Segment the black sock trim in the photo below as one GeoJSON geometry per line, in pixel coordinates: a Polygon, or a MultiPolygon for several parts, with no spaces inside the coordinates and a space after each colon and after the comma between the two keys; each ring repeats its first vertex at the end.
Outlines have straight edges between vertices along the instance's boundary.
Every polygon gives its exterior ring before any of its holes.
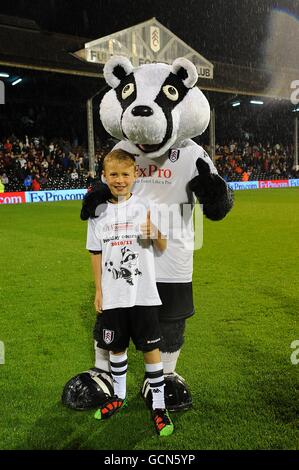
{"type": "Polygon", "coordinates": [[[116,362],[111,362],[110,360],[110,363],[111,367],[118,368],[126,366],[128,362],[126,359],[125,361],[114,363],[116,362]]]}
{"type": "Polygon", "coordinates": [[[161,370],[153,372],[146,372],[146,374],[149,379],[153,378],[157,378],[162,377],[164,376],[163,369],[161,369],[161,370]]]}
{"type": "Polygon", "coordinates": [[[150,387],[151,389],[160,387],[164,385],[165,385],[165,383],[163,379],[161,382],[151,383],[150,381],[150,387]]]}
{"type": "Polygon", "coordinates": [[[113,375],[116,376],[121,376],[126,374],[127,373],[127,369],[124,371],[113,371],[113,370],[111,371],[112,377],[113,375]]]}

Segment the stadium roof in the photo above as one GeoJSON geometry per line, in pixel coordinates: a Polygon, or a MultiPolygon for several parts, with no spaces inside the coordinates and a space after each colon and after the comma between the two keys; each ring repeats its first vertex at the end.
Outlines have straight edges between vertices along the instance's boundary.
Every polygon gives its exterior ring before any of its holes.
{"type": "MultiPolygon", "coordinates": [[[[83,48],[86,43],[90,43],[91,39],[57,33],[51,33],[44,31],[32,20],[0,15],[0,65],[5,66],[17,67],[48,72],[52,72],[90,77],[97,77],[102,76],[102,65],[88,62],[75,56],[75,52],[83,48]]],[[[271,87],[271,77],[275,71],[253,68],[237,65],[217,62],[213,61],[214,69],[213,80],[208,80],[201,77],[198,82],[199,87],[204,90],[249,95],[266,96],[286,99],[290,99],[290,83],[298,78],[298,70],[284,70],[284,85],[279,88],[271,87]]]]}
{"type": "Polygon", "coordinates": [[[57,33],[53,33],[42,31],[35,21],[21,18],[0,15],[0,65],[24,68],[36,70],[86,76],[95,77],[99,77],[100,70],[98,66],[80,61],[72,55],[72,52],[83,46],[89,39],[57,33]]]}
{"type": "Polygon", "coordinates": [[[153,17],[149,20],[135,25],[131,27],[87,43],[84,49],[77,52],[77,56],[84,59],[89,62],[98,63],[104,65],[111,55],[124,55],[130,58],[134,66],[147,62],[160,62],[171,63],[178,57],[185,57],[192,61],[197,68],[199,76],[209,79],[213,79],[213,64],[192,48],[153,17]]]}

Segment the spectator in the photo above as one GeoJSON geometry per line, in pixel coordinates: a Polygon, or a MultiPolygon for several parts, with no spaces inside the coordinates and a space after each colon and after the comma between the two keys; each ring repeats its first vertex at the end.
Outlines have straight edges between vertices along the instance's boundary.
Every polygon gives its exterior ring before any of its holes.
{"type": "Polygon", "coordinates": [[[22,153],[20,158],[19,156],[19,160],[20,166],[22,169],[25,165],[27,161],[24,157],[24,156],[22,153]]]}
{"type": "Polygon", "coordinates": [[[249,180],[249,175],[245,170],[242,175],[242,181],[246,181],[245,182],[249,180]]]}
{"type": "Polygon", "coordinates": [[[95,179],[93,175],[93,172],[88,172],[88,176],[86,182],[87,187],[91,187],[95,181],[95,179]]]}
{"type": "Polygon", "coordinates": [[[39,179],[39,175],[36,175],[33,180],[32,183],[32,190],[35,191],[39,191],[41,188],[39,179]]]}
{"type": "Polygon", "coordinates": [[[8,153],[10,153],[12,150],[12,145],[9,139],[7,139],[5,144],[4,145],[4,150],[8,153]]]}
{"type": "Polygon", "coordinates": [[[64,170],[67,170],[69,168],[70,164],[70,160],[68,156],[69,155],[64,154],[63,158],[62,163],[64,170]]]}
{"type": "Polygon", "coordinates": [[[21,153],[21,149],[19,140],[17,140],[13,143],[12,148],[13,153],[17,155],[21,153]]]}
{"type": "Polygon", "coordinates": [[[8,177],[7,177],[6,173],[3,173],[2,178],[1,176],[1,180],[4,186],[8,185],[9,181],[8,177]]]}
{"type": "Polygon", "coordinates": [[[54,152],[54,147],[55,149],[54,144],[52,141],[49,146],[49,151],[52,155],[54,152]]]}
{"type": "Polygon", "coordinates": [[[30,173],[29,176],[28,174],[24,180],[24,183],[25,191],[29,191],[31,189],[32,181],[32,177],[30,173]]]}
{"type": "Polygon", "coordinates": [[[76,169],[74,169],[70,176],[72,180],[77,180],[79,176],[76,169]]]}
{"type": "Polygon", "coordinates": [[[41,174],[40,183],[43,188],[48,182],[48,179],[46,175],[46,173],[43,173],[41,174]]]}
{"type": "Polygon", "coordinates": [[[47,170],[49,166],[49,164],[46,158],[44,156],[42,163],[41,162],[41,167],[45,170],[47,170]]]}

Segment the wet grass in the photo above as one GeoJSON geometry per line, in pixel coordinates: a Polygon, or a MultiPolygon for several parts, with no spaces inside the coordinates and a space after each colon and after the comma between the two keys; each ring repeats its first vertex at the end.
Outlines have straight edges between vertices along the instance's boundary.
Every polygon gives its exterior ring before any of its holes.
{"type": "Polygon", "coordinates": [[[93,412],[74,412],[63,407],[60,402],[62,387],[69,378],[93,365],[92,329],[94,324],[92,276],[88,252],[84,249],[86,224],[79,220],[80,202],[68,202],[0,207],[1,256],[0,293],[1,308],[0,323],[0,340],[5,343],[5,364],[0,366],[0,449],[97,449],[114,450],[148,449],[152,450],[185,449],[298,449],[298,412],[299,366],[291,363],[291,342],[299,338],[298,313],[299,190],[291,189],[235,192],[235,208],[226,219],[217,223],[204,220],[204,248],[195,252],[194,289],[196,315],[187,321],[186,341],[176,370],[186,378],[193,395],[193,408],[186,412],[172,414],[176,432],[165,440],[155,435],[148,413],[139,394],[143,373],[142,357],[132,347],[129,352],[128,408],[105,423],[93,420],[93,412]]]}

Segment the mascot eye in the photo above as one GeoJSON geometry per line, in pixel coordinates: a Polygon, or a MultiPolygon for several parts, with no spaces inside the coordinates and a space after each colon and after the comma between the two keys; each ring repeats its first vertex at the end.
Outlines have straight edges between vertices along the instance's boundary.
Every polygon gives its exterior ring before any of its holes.
{"type": "Polygon", "coordinates": [[[163,88],[163,91],[164,93],[167,97],[168,98],[173,101],[177,101],[179,97],[179,94],[177,89],[173,86],[169,85],[165,85],[163,88]]]}
{"type": "Polygon", "coordinates": [[[132,83],[128,83],[130,84],[125,85],[122,91],[122,99],[125,99],[129,97],[134,91],[134,84],[132,83]]]}

